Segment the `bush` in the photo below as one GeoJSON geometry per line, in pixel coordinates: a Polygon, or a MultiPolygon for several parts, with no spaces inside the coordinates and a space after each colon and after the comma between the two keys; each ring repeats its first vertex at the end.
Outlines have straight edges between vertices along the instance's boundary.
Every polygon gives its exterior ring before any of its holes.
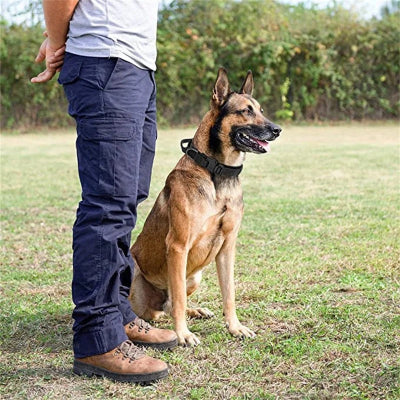
{"type": "Polygon", "coordinates": [[[32,84],[29,79],[43,70],[43,65],[34,64],[34,60],[43,38],[43,27],[38,25],[30,27],[22,25],[9,25],[3,21],[1,23],[0,50],[1,73],[0,77],[2,118],[1,126],[8,128],[42,125],[56,126],[65,125],[72,122],[66,113],[67,105],[62,88],[54,79],[46,84],[32,84]]]}
{"type": "Polygon", "coordinates": [[[161,11],[159,25],[158,66],[159,103],[162,115],[171,123],[186,123],[199,118],[207,107],[211,89],[218,66],[222,65],[227,68],[234,87],[238,87],[248,69],[252,69],[256,83],[256,97],[265,105],[270,115],[288,119],[370,119],[394,118],[399,116],[399,64],[400,60],[399,35],[399,11],[388,12],[381,20],[364,21],[357,15],[337,5],[323,10],[309,9],[302,6],[285,6],[271,0],[244,1],[226,0],[176,0],[161,11]]]}

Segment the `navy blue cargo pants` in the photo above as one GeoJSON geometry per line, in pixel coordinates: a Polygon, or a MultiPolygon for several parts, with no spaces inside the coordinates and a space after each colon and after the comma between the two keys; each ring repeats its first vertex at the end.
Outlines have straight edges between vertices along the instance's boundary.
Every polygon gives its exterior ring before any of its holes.
{"type": "Polygon", "coordinates": [[[157,133],[156,124],[156,91],[153,71],[141,69],[119,58],[86,57],[67,53],[59,78],[69,102],[69,114],[75,118],[77,126],[77,139],[76,144],[79,174],[82,190],[82,200],[79,205],[73,231],[73,272],[72,295],[75,306],[73,313],[74,323],[74,355],[78,358],[104,353],[116,347],[127,338],[123,327],[136,317],[131,308],[128,299],[134,264],[129,250],[132,230],[135,226],[137,205],[148,196],[157,133]]]}

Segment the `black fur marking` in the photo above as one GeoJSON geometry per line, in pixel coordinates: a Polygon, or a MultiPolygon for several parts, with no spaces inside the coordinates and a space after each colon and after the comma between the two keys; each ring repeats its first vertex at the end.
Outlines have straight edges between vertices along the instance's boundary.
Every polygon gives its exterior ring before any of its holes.
{"type": "Polygon", "coordinates": [[[230,92],[227,99],[221,108],[220,112],[216,120],[214,125],[210,128],[209,141],[209,147],[210,151],[214,154],[221,154],[221,141],[219,137],[219,133],[221,128],[222,122],[225,117],[231,113],[228,103],[230,97],[236,92],[230,92]]]}
{"type": "Polygon", "coordinates": [[[209,141],[209,148],[213,154],[217,154],[221,153],[221,141],[219,137],[219,133],[221,128],[222,121],[228,113],[226,107],[223,107],[214,125],[210,128],[209,141]]]}

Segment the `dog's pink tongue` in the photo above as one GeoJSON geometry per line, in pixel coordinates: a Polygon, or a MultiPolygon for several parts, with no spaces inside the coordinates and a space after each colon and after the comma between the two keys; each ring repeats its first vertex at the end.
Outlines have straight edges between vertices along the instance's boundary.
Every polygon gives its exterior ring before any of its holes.
{"type": "Polygon", "coordinates": [[[261,141],[256,139],[257,143],[262,147],[263,147],[266,152],[270,152],[270,145],[268,141],[261,141]]]}

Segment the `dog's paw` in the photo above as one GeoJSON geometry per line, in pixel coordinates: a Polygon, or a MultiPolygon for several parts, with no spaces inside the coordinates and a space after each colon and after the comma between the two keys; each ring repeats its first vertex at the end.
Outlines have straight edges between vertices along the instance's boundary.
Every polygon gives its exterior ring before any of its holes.
{"type": "Polygon", "coordinates": [[[178,340],[178,344],[185,347],[188,346],[196,346],[200,344],[200,340],[198,339],[196,335],[189,331],[183,332],[185,333],[176,332],[177,334],[178,340]]]}
{"type": "Polygon", "coordinates": [[[242,338],[240,339],[247,338],[253,338],[257,335],[254,332],[245,326],[239,323],[240,324],[229,326],[228,324],[228,329],[231,334],[235,337],[242,338]]]}
{"type": "Polygon", "coordinates": [[[202,319],[206,318],[210,318],[214,316],[214,313],[209,310],[210,309],[204,308],[188,308],[186,311],[187,314],[189,318],[202,319]]]}

